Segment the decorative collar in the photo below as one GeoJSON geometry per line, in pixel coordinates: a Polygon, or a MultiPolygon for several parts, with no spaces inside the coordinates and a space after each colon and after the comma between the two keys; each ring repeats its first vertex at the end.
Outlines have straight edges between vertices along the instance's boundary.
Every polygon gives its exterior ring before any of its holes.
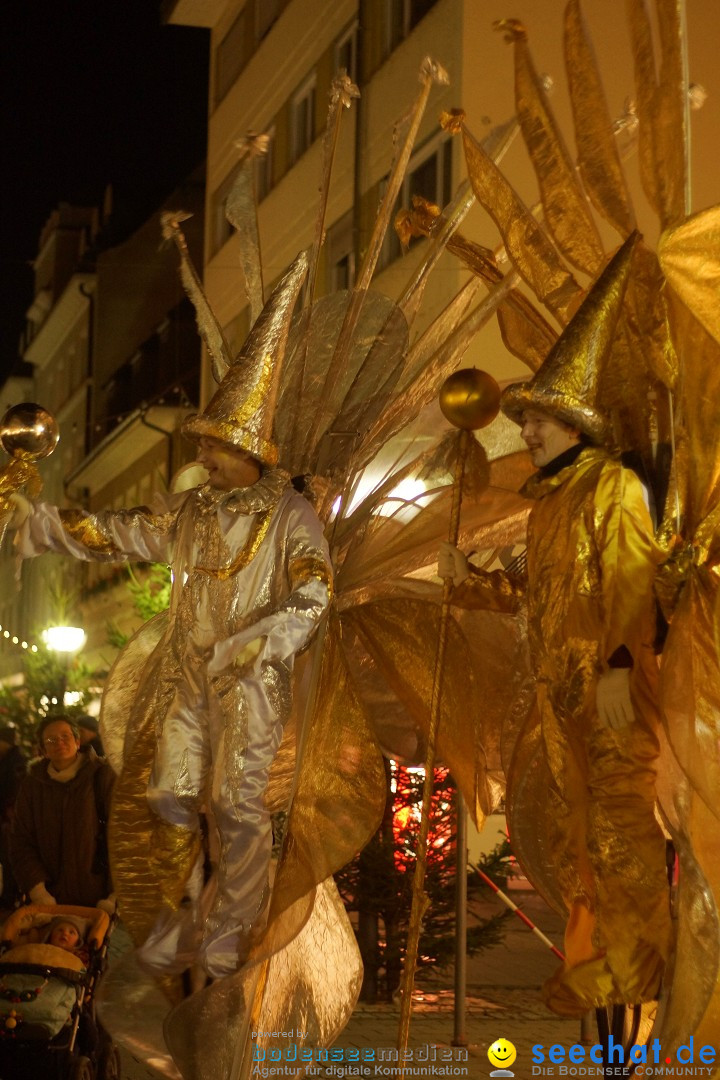
{"type": "Polygon", "coordinates": [[[214,510],[221,508],[231,514],[247,515],[270,509],[275,506],[290,483],[290,474],[279,468],[270,468],[265,471],[257,482],[246,488],[239,488],[229,491],[214,488],[207,483],[196,489],[196,498],[201,510],[214,510]]]}
{"type": "Polygon", "coordinates": [[[604,448],[580,445],[579,448],[572,447],[529,478],[521,489],[521,494],[527,498],[536,499],[542,498],[560,486],[579,470],[604,460],[609,460],[610,456],[604,448]],[[560,467],[553,468],[556,464],[560,467]]]}

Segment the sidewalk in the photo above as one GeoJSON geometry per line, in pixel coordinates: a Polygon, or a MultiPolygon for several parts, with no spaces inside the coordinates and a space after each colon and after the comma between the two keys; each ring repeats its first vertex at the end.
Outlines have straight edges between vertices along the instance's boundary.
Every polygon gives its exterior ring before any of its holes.
{"type": "MultiPolygon", "coordinates": [[[[532,1076],[531,1048],[537,1044],[561,1043],[567,1047],[580,1040],[580,1022],[553,1017],[542,1002],[540,987],[558,964],[558,959],[515,917],[507,921],[504,942],[469,960],[466,1011],[467,1060],[444,1061],[438,1052],[434,1062],[425,1047],[451,1048],[454,1034],[454,995],[451,987],[452,971],[434,980],[422,979],[416,993],[410,1032],[409,1047],[423,1052],[406,1065],[406,1077],[454,1075],[475,1078],[487,1077],[495,1067],[488,1061],[487,1050],[498,1038],[508,1039],[516,1047],[517,1059],[511,1067],[516,1080],[526,1080],[532,1076]],[[444,1064],[453,1068],[452,1074],[439,1072],[444,1064]]],[[[387,1051],[397,1044],[399,1007],[395,1005],[360,1005],[334,1046],[355,1049],[369,1056],[368,1051],[384,1049],[384,1065],[378,1064],[368,1072],[355,1074],[370,1078],[391,1075],[387,1051]]],[[[514,895],[515,900],[558,947],[562,946],[562,921],[533,893],[514,895]]],[[[340,1072],[327,1069],[315,1075],[340,1077],[340,1072]]]]}
{"type": "MultiPolygon", "coordinates": [[[[467,1048],[452,1047],[454,1031],[452,970],[434,978],[421,979],[416,990],[409,1042],[413,1060],[406,1063],[405,1079],[451,1076],[473,1080],[484,1080],[495,1067],[488,1061],[487,1048],[500,1038],[511,1041],[518,1055],[511,1067],[515,1080],[532,1080],[531,1048],[538,1043],[546,1048],[557,1042],[567,1047],[580,1040],[580,1022],[559,1019],[548,1012],[541,999],[540,986],[558,964],[556,957],[516,917],[508,918],[502,943],[468,960],[466,1026],[467,1048]]],[[[342,1060],[314,1064],[308,1075],[323,1080],[348,1080],[398,1076],[398,1064],[394,1057],[398,1034],[399,1008],[397,1004],[359,1005],[334,1045],[337,1057],[343,1048],[342,1060]]],[[[562,946],[562,922],[533,892],[514,894],[514,899],[557,946],[562,946]]],[[[128,1080],[150,1080],[160,1075],[124,1054],[123,1075],[128,1080]]],[[[273,1071],[273,1062],[258,1063],[250,1079],[281,1080],[289,1072],[273,1071]]],[[[275,1070],[285,1070],[289,1066],[275,1063],[275,1070]]]]}

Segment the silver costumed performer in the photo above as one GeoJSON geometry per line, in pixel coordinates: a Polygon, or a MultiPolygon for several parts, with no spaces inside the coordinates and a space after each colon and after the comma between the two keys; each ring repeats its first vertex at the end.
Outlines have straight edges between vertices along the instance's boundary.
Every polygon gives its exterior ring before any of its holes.
{"type": "Polygon", "coordinates": [[[209,473],[209,483],[175,495],[155,495],[152,506],[91,514],[35,503],[17,534],[17,549],[24,558],[50,551],[88,560],[165,562],[172,566],[174,581],[167,629],[151,657],[153,714],[158,738],[147,797],[154,812],[174,826],[198,831],[198,810],[209,805],[221,846],[216,876],[206,891],[200,928],[195,914],[171,918],[165,913],[142,950],[144,962],[158,971],[177,972],[199,958],[209,975],[220,977],[234,971],[243,960],[262,919],[272,839],[270,816],[263,803],[268,776],[291,707],[290,680],[295,655],[306,645],[329,601],[330,564],[321,524],[307,500],[293,489],[288,474],[276,466],[277,452],[271,431],[278,370],[295,299],[304,276],[305,262],[298,260],[275,290],[234,366],[230,368],[204,413],[186,420],[183,433],[199,443],[198,460],[209,473]]]}

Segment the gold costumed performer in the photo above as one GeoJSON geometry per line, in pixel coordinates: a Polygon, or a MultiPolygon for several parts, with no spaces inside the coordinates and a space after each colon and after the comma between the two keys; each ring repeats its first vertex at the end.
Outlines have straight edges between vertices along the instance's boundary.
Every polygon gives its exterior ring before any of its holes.
{"type": "MultiPolygon", "coordinates": [[[[159,973],[177,973],[199,960],[211,977],[225,976],[238,968],[262,927],[272,838],[270,815],[263,802],[269,773],[290,709],[290,681],[295,654],[306,645],[328,604],[330,568],[322,527],[310,503],[291,486],[289,474],[279,468],[272,426],[279,372],[294,306],[308,267],[304,254],[296,260],[265,306],[241,352],[203,413],[185,420],[184,434],[199,444],[198,460],[208,471],[208,481],[189,491],[155,498],[153,507],[92,514],[17,500],[16,518],[27,515],[18,532],[17,549],[24,558],[51,551],[86,559],[163,561],[172,565],[174,580],[170,611],[156,645],[141,670],[131,674],[138,682],[126,702],[134,744],[126,736],[124,768],[118,787],[111,844],[114,868],[122,864],[118,879],[120,906],[147,967],[159,973]],[[215,874],[193,907],[178,911],[199,846],[198,811],[207,804],[218,832],[220,854],[215,874]],[[156,821],[143,837],[143,784],[156,821]],[[134,759],[153,762],[150,777],[133,768],[134,759]],[[159,895],[165,906],[158,919],[159,895]]],[[[114,694],[127,692],[115,679],[114,694]]]]}
{"type": "Polygon", "coordinates": [[[464,607],[527,612],[529,641],[536,682],[536,704],[518,743],[508,778],[508,810],[511,832],[522,864],[522,833],[534,832],[532,849],[541,852],[542,866],[522,865],[529,878],[555,877],[568,912],[564,964],[545,984],[545,999],[554,1012],[577,1017],[594,1007],[652,1000],[657,996],[671,940],[664,837],[654,817],[658,719],[653,581],[660,558],[640,479],[602,448],[608,436],[607,421],[596,401],[597,373],[611,346],[632,258],[634,235],[612,260],[532,380],[505,388],[500,408],[519,425],[537,471],[522,489],[533,504],[529,519],[526,576],[475,570],[460,551],[446,544],[440,552],[439,574],[455,576],[453,603],[464,607]],[[538,797],[530,816],[524,789],[529,774],[538,797]],[[531,744],[539,749],[529,766],[527,749],[531,744]]]}

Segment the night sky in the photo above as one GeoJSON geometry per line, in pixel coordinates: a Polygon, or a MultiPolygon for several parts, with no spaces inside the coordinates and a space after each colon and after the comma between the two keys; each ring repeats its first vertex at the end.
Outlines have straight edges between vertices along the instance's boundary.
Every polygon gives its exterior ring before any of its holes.
{"type": "Polygon", "coordinates": [[[1,251],[2,281],[0,374],[5,375],[15,362],[24,313],[32,300],[33,281],[31,267],[42,227],[59,201],[101,207],[106,184],[113,184],[118,239],[148,217],[173,188],[201,162],[205,156],[209,33],[202,29],[161,25],[158,3],[146,0],[74,0],[65,4],[11,3],[3,14],[2,107],[3,137],[1,251]]]}

